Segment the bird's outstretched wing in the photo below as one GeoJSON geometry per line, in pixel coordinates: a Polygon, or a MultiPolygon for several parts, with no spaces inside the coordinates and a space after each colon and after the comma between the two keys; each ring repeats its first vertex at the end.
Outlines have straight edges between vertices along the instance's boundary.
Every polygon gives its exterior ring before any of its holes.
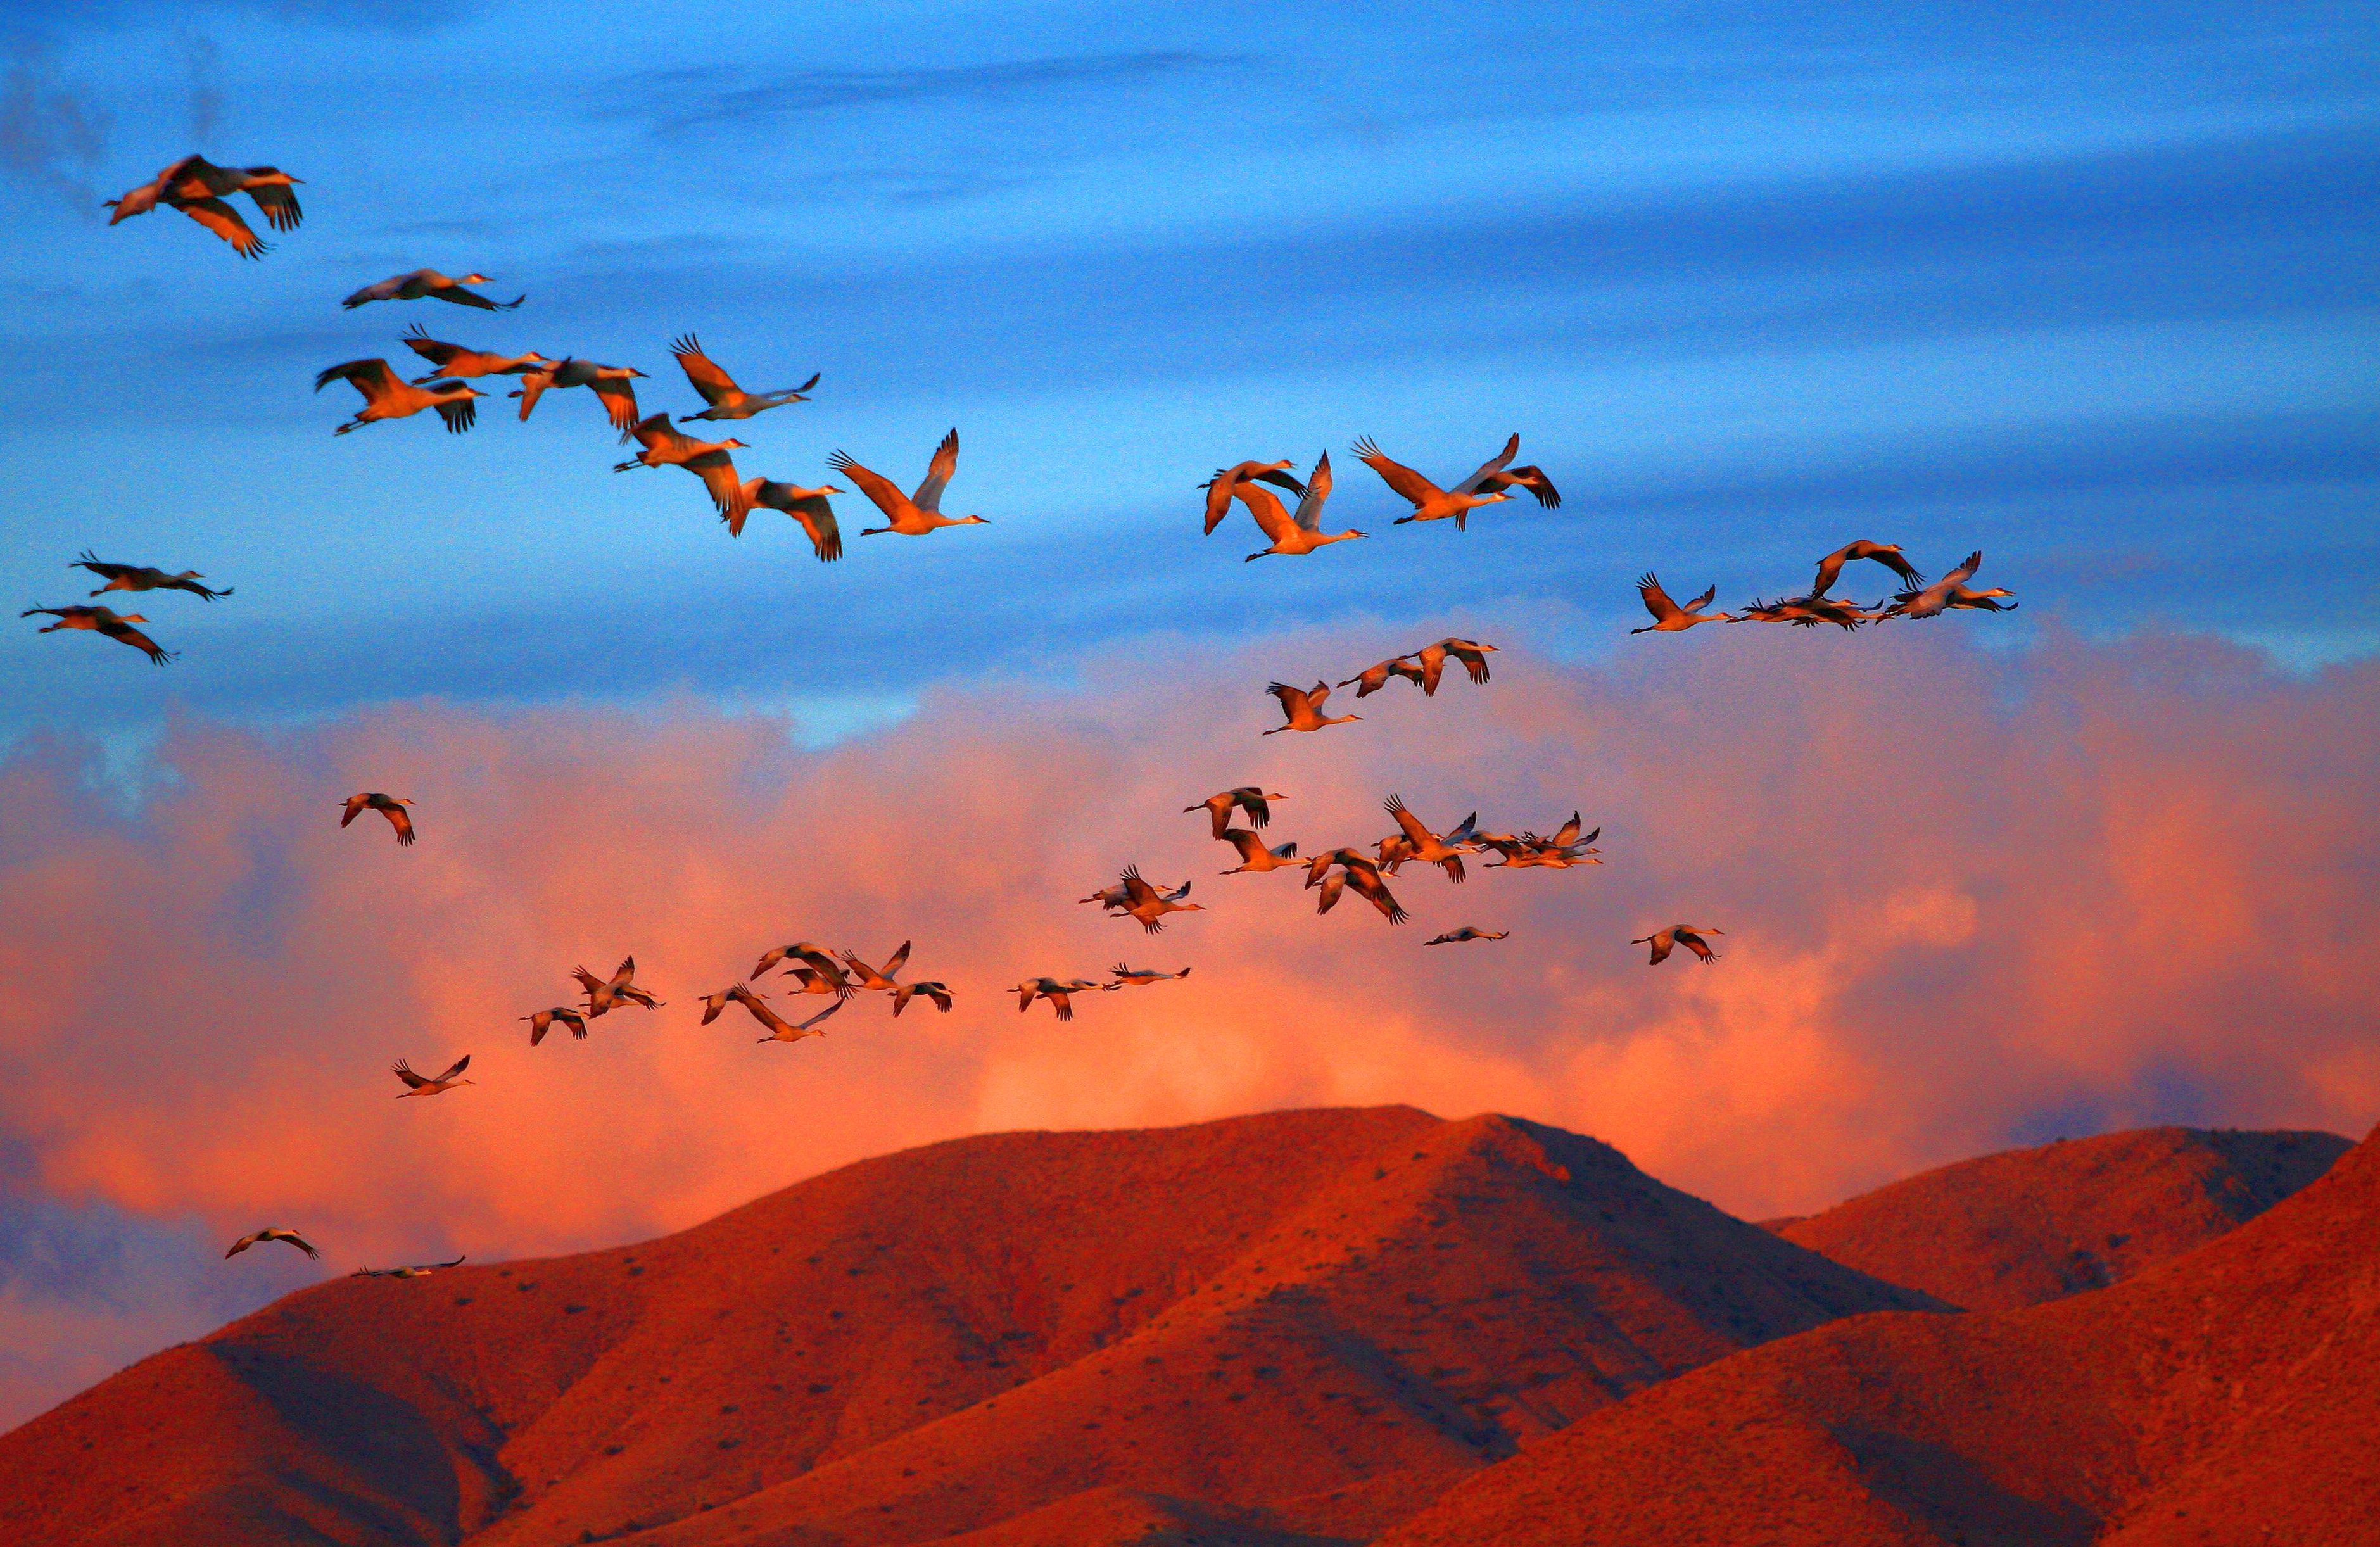
{"type": "Polygon", "coordinates": [[[237,255],[244,259],[260,259],[270,249],[267,244],[255,234],[235,209],[219,199],[208,198],[181,202],[177,207],[192,219],[230,244],[237,255]]]}
{"type": "Polygon", "coordinates": [[[740,390],[729,376],[704,353],[696,336],[687,332],[673,342],[672,352],[694,388],[712,407],[741,394],[740,390]]]}
{"type": "Polygon", "coordinates": [[[955,469],[959,448],[958,432],[953,427],[940,444],[930,461],[927,474],[911,498],[919,510],[939,513],[941,499],[955,469]]]}
{"type": "Polygon", "coordinates": [[[839,449],[829,456],[828,462],[831,468],[852,480],[858,488],[887,517],[897,518],[910,504],[908,498],[889,479],[852,459],[839,449]]]}
{"type": "Polygon", "coordinates": [[[1463,494],[1475,493],[1490,477],[1505,470],[1518,452],[1519,435],[1513,432],[1500,453],[1481,465],[1475,471],[1455,487],[1452,492],[1463,494]]]}
{"type": "Polygon", "coordinates": [[[1327,450],[1318,457],[1312,477],[1306,486],[1293,516],[1295,526],[1308,532],[1318,531],[1321,511],[1334,485],[1327,450]]]}
{"type": "Polygon", "coordinates": [[[467,1070],[470,1061],[470,1055],[467,1054],[460,1058],[450,1067],[437,1077],[437,1082],[443,1082],[453,1081],[467,1070]]]}
{"type": "Polygon", "coordinates": [[[1442,494],[1442,490],[1416,471],[1394,461],[1383,454],[1368,436],[1356,441],[1353,449],[1362,461],[1373,468],[1392,489],[1417,508],[1442,494]]]}

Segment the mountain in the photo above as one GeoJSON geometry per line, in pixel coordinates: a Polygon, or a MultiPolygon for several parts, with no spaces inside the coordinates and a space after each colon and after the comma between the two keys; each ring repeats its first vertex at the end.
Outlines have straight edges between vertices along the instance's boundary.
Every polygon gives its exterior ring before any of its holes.
{"type": "Polygon", "coordinates": [[[1172,1130],[978,1136],[863,1163],[801,1183],[684,1233],[613,1251],[449,1271],[423,1280],[340,1279],[298,1293],[197,1343],[167,1349],[0,1439],[0,1538],[17,1547],[401,1542],[717,1544],[1230,1542],[1257,1547],[1367,1539],[1456,1481],[1636,1391],[1746,1348],[1863,1312],[1931,1305],[1656,1182],[1599,1142],[1503,1117],[1448,1121],[1400,1107],[1280,1113],[1172,1130]]]}
{"type": "Polygon", "coordinates": [[[2317,1131],[2207,1130],[2166,1127],[2064,1142],[1967,1160],[1899,1181],[1810,1217],[1769,1223],[1784,1238],[1861,1271],[1971,1310],[2013,1310],[2113,1283],[2210,1241],[2307,1185],[2352,1146],[2341,1136],[2317,1131]]]}
{"type": "Polygon", "coordinates": [[[1554,1547],[1756,1541],[1832,1547],[2037,1547],[2380,1541],[2380,1130],[2312,1184],[2232,1232],[2108,1288],[2012,1311],[1951,1317],[1884,1314],[1834,1323],[1718,1361],[1597,1412],[1514,1458],[1467,1480],[1381,1539],[1379,1547],[1554,1547]]]}

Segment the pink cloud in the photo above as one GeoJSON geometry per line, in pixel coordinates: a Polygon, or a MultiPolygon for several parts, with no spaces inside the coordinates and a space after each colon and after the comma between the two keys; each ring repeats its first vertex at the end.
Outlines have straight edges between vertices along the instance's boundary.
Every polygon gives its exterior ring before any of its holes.
{"type": "Polygon", "coordinates": [[[2379,666],[2294,677],[2202,639],[2051,640],[2021,658],[1979,651],[1960,621],[1843,639],[1746,628],[1635,644],[1597,668],[1506,651],[1492,684],[1370,697],[1361,725],[1268,739],[1264,681],[1344,675],[1404,640],[1291,635],[1198,665],[1099,667],[1078,692],[990,686],[931,698],[903,725],[818,754],[798,751],[782,721],[704,710],[478,712],[419,703],[277,735],[182,723],[157,754],[171,776],[130,819],[91,792],[90,748],[36,745],[0,767],[0,1128],[47,1193],[240,1231],[280,1221],[316,1231],[337,1267],[458,1248],[480,1256],[557,1251],[674,1228],[844,1160],[985,1128],[1167,1123],[1281,1105],[1407,1101],[1450,1115],[1500,1108],[1597,1134],[1657,1175],[1750,1216],[1801,1210],[2070,1115],[2075,1131],[2168,1118],[2362,1130],[2377,1108],[2379,666]],[[1289,793],[1268,837],[1316,849],[1380,837],[1391,791],[1441,828],[1476,807],[1490,828],[1550,828],[1576,807],[1605,828],[1602,867],[1396,879],[1415,922],[1394,930],[1353,898],[1322,919],[1293,874],[1220,877],[1233,859],[1182,805],[1251,780],[1289,793]],[[738,1011],[703,1029],[691,1001],[747,972],[761,949],[807,936],[880,956],[913,937],[911,974],[950,981],[958,1013],[857,1003],[820,1040],[764,1047],[738,1011]],[[574,963],[604,971],[631,950],[667,1009],[621,1011],[531,1051],[517,1015],[568,999],[574,963]],[[1186,982],[1091,997],[1066,1026],[998,991],[1028,973],[1086,974],[1124,961],[1194,973],[1186,982]],[[1130,861],[1208,905],[1154,937],[1074,902],[1130,861]],[[1647,969],[1630,937],[1681,919],[1724,927],[1722,961],[1647,969]],[[336,801],[365,787],[414,796],[422,841],[400,851],[376,816],[339,829],[336,801]],[[399,1104],[391,1058],[434,1066],[469,1051],[478,1086],[399,1104]],[[1428,935],[1464,923],[1513,931],[1501,944],[1422,949],[1428,935]]]}

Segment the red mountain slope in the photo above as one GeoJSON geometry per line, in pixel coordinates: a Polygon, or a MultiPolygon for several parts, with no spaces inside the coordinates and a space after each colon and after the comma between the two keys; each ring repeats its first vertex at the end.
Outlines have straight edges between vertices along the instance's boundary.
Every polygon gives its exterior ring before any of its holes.
{"type": "Polygon", "coordinates": [[[2306,1189],[2215,1242],[2107,1289],[2001,1315],[1861,1317],[1734,1356],[1591,1416],[1533,1450],[1464,1482],[1381,1540],[1381,1547],[1560,1544],[1825,1543],[1828,1547],[2050,1547],[2097,1541],[2128,1547],[2380,1541],[2380,1140],[2375,1132],[2306,1189]]]}
{"type": "Polygon", "coordinates": [[[2011,1151],[1951,1165],[1887,1186],[1814,1216],[1772,1224],[1778,1234],[1852,1267],[1972,1310],[2013,1310],[2113,1283],[2204,1244],[2263,1212],[2324,1173],[2352,1143],[2341,1136],[2315,1131],[2266,1132],[2158,1128],[2011,1151]]]}
{"type": "Polygon", "coordinates": [[[1858,1311],[1925,1304],[1655,1182],[1596,1141],[1498,1118],[1445,1122],[1409,1108],[1281,1113],[1171,1130],[981,1136],[860,1164],[788,1189],[690,1231],[633,1248],[400,1280],[340,1280],[293,1296],[201,1341],[157,1355],[0,1440],[0,1539],[18,1547],[61,1544],[722,1542],[912,1543],[968,1536],[988,1547],[1144,1540],[1149,1530],[1253,1544],[1371,1534],[1468,1473],[1635,1389],[1746,1347],[1858,1311]]]}

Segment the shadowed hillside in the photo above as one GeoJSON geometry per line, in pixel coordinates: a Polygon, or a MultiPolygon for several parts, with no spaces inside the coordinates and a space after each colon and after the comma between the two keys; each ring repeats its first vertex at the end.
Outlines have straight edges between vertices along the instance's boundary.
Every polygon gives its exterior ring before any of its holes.
{"type": "Polygon", "coordinates": [[[1177,1539],[1256,1543],[1368,1537],[1468,1474],[1638,1389],[1747,1347],[1862,1311],[1927,1304],[1657,1183],[1598,1142],[1500,1117],[1445,1122],[1411,1108],[1289,1112],[1159,1131],[992,1134],[849,1166],[662,1240],[582,1256],[459,1270],[416,1281],[339,1279],[141,1363],[0,1440],[0,1537],[15,1544],[379,1542],[910,1543],[960,1538],[990,1547],[1177,1539]]]}
{"type": "Polygon", "coordinates": [[[1771,1223],[1778,1234],[1852,1267],[1972,1310],[2013,1310],[2119,1281],[2204,1244],[2261,1213],[2321,1175],[2352,1145],[2342,1136],[2316,1131],[2204,1130],[2170,1127],[2117,1133],[1994,1154],[1948,1166],[1889,1185],[1811,1217],[1771,1223]]]}
{"type": "Polygon", "coordinates": [[[2380,1136],[2375,1134],[2301,1191],[2219,1239],[2115,1287],[2014,1312],[1958,1317],[1885,1315],[1836,1324],[1722,1360],[1595,1415],[1514,1460],[1468,1481],[1382,1540],[1382,1547],[1710,1543],[1745,1541],[1834,1547],[2060,1547],[2095,1541],[2129,1547],[2380,1541],[2380,1136]]]}

